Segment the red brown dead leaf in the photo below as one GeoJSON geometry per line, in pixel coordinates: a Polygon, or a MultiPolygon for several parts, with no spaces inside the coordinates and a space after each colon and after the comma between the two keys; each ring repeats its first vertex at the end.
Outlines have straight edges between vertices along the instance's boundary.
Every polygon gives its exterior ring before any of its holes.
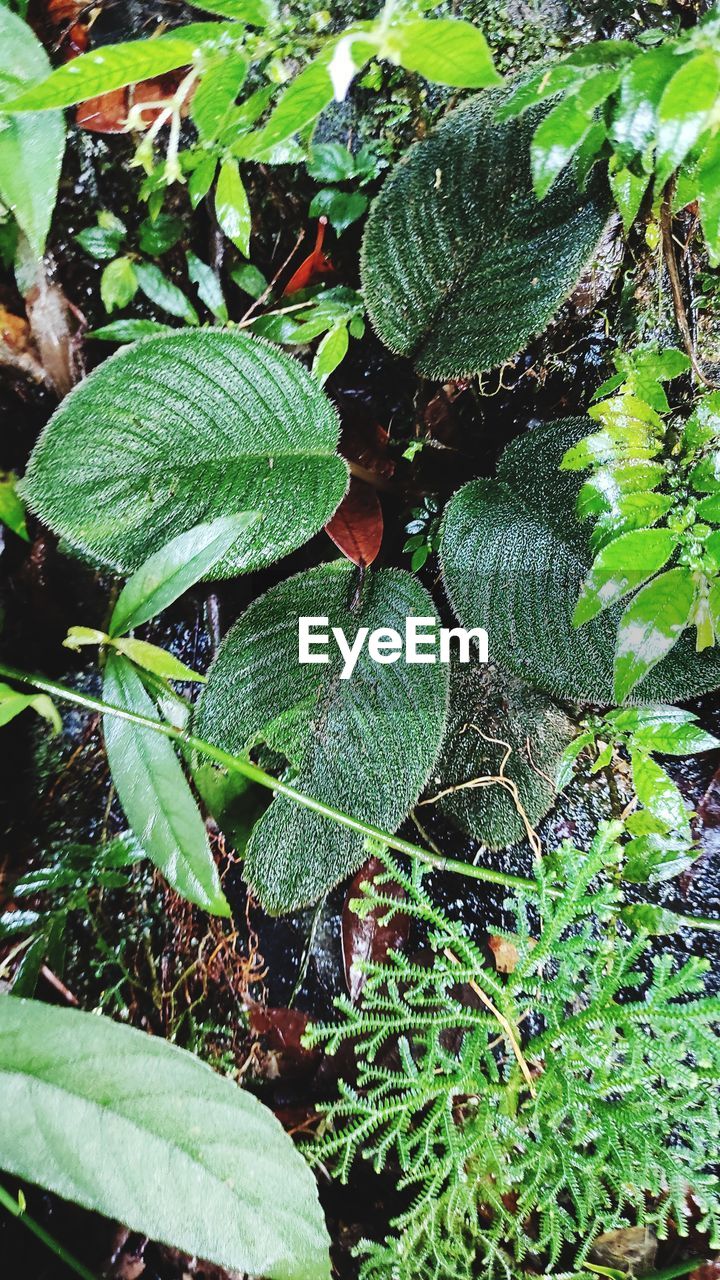
{"type": "Polygon", "coordinates": [[[366,567],[374,561],[380,549],[383,533],[383,518],[382,509],[375,489],[369,484],[353,476],[347,493],[334,515],[325,527],[325,531],[342,553],[351,561],[361,567],[366,567]]]}
{"type": "MultiPolygon", "coordinates": [[[[342,945],[346,981],[351,1000],[356,1002],[366,981],[358,963],[367,961],[380,962],[386,958],[388,951],[401,949],[409,938],[410,918],[405,914],[398,911],[389,921],[384,919],[383,910],[372,910],[362,918],[351,907],[351,902],[362,897],[360,886],[385,872],[384,864],[377,858],[371,858],[357,873],[348,889],[342,915],[342,945]]],[[[404,899],[404,892],[399,885],[388,882],[383,885],[383,891],[396,900],[404,899]]]]}
{"type": "Polygon", "coordinates": [[[515,970],[519,960],[519,954],[517,948],[513,942],[498,935],[490,935],[488,939],[488,945],[493,955],[496,969],[499,973],[510,974],[515,970]]]}
{"type": "Polygon", "coordinates": [[[319,220],[315,246],[311,253],[306,257],[293,274],[283,290],[283,296],[290,295],[308,287],[324,275],[331,274],[334,269],[329,257],[323,250],[323,246],[328,222],[327,217],[323,216],[319,220]]]}
{"type": "Polygon", "coordinates": [[[319,1051],[306,1048],[301,1041],[308,1024],[308,1015],[302,1011],[283,1007],[270,1007],[255,1005],[249,1011],[249,1024],[252,1034],[263,1042],[264,1054],[260,1064],[262,1072],[268,1079],[303,1076],[314,1073],[321,1056],[319,1051]]]}

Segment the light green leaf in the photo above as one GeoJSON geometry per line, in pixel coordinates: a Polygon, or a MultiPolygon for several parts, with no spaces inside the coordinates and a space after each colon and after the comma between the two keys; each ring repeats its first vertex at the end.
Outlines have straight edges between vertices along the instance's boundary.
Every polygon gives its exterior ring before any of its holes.
{"type": "Polygon", "coordinates": [[[122,309],[131,302],[138,288],[138,281],[134,262],[128,255],[113,260],[104,268],[101,278],[100,287],[101,297],[106,310],[109,314],[115,309],[122,309]]]}
{"type": "Polygon", "coordinates": [[[240,174],[239,165],[236,160],[228,159],[221,164],[216,188],[215,201],[215,211],[220,228],[245,257],[250,255],[251,213],[246,192],[240,174]]]}
{"type": "Polygon", "coordinates": [[[639,529],[623,533],[605,546],[595,558],[584,584],[573,617],[573,624],[577,627],[582,626],[598,613],[614,604],[629,592],[633,591],[665,565],[678,545],[678,537],[666,529],[639,529]]]}
{"type": "Polygon", "coordinates": [[[707,52],[692,59],[676,71],[666,88],[660,101],[658,115],[656,167],[658,187],[662,187],[698,140],[707,127],[720,90],[720,72],[715,54],[707,52]]]}
{"type": "Polygon", "coordinates": [[[4,1116],[0,1137],[0,1168],[125,1225],[131,1230],[234,1271],[281,1280],[330,1280],[329,1243],[313,1175],[272,1113],[245,1090],[217,1074],[195,1056],[162,1040],[97,1015],[0,996],[0,1094],[4,1116]]]}
{"type": "Polygon", "coordinates": [[[192,251],[188,250],[186,256],[190,280],[196,287],[200,298],[215,317],[223,322],[228,322],[228,313],[220,280],[213,268],[195,255],[192,251]]]}
{"type": "Polygon", "coordinates": [[[59,733],[62,728],[62,722],[59,714],[53,702],[46,694],[35,694],[27,695],[19,693],[5,683],[0,683],[0,727],[4,726],[26,709],[31,709],[48,721],[52,728],[54,733],[59,733]]]}
{"type": "Polygon", "coordinates": [[[690,569],[679,567],[661,574],[641,589],[626,608],[619,625],[616,651],[614,688],[616,702],[621,703],[638,682],[673,649],[687,624],[695,593],[690,569]]]}
{"type": "Polygon", "coordinates": [[[29,541],[29,536],[26,524],[25,509],[23,504],[16,491],[17,479],[14,474],[0,474],[0,521],[9,529],[25,541],[29,541]]]}
{"type": "Polygon", "coordinates": [[[200,523],[244,511],[258,511],[264,517],[214,571],[221,578],[267,564],[301,545],[328,522],[347,489],[347,464],[337,456],[338,420],[334,410],[317,384],[298,362],[261,340],[246,335],[209,329],[160,335],[119,351],[90,375],[59,407],[34,448],[22,490],[30,508],[83,555],[125,574],[131,572],[170,539],[200,523]]]}
{"type": "Polygon", "coordinates": [[[638,55],[625,70],[620,85],[617,104],[611,123],[610,132],[611,139],[621,159],[627,161],[645,152],[646,148],[655,140],[658,106],[668,81],[682,65],[673,49],[667,44],[638,55]]]}
{"type": "Polygon", "coordinates": [[[247,75],[248,65],[246,58],[239,52],[221,54],[204,69],[200,82],[192,98],[190,107],[191,115],[201,141],[208,142],[219,138],[232,119],[237,97],[247,75]]]}
{"type": "MultiPolygon", "coordinates": [[[[444,581],[454,612],[464,627],[483,627],[489,632],[491,651],[507,670],[549,694],[574,701],[614,705],[613,658],[622,605],[606,610],[578,630],[571,623],[581,584],[591,564],[588,527],[573,514],[580,480],[574,473],[557,470],[564,452],[588,431],[589,419],[568,419],[533,429],[509,445],[498,464],[498,480],[476,480],[456,493],[446,511],[441,537],[440,558],[444,581]]],[[[720,687],[720,650],[716,647],[697,655],[693,636],[689,632],[634,690],[633,701],[674,702],[720,687]]]]}
{"type": "Polygon", "coordinates": [[[490,90],[448,114],[433,136],[415,145],[385,183],[369,214],[363,246],[362,279],[370,317],[382,341],[394,351],[413,357],[419,373],[440,381],[492,368],[515,355],[533,335],[543,330],[588,266],[604,227],[611,203],[604,178],[599,174],[586,193],[580,194],[570,168],[559,180],[541,206],[535,198],[530,171],[529,144],[544,109],[540,108],[509,124],[498,125],[494,117],[506,98],[506,91],[490,90]]]}
{"type": "Polygon", "coordinates": [[[350,150],[344,145],[338,142],[331,142],[312,146],[307,164],[307,170],[310,176],[320,182],[326,183],[345,182],[355,175],[355,158],[350,150]]]}
{"type": "Polygon", "coordinates": [[[152,39],[142,39],[105,46],[80,55],[51,72],[40,84],[15,97],[10,104],[13,112],[33,112],[70,106],[104,93],[190,65],[198,54],[204,41],[220,38],[224,24],[198,23],[152,39]]]}
{"type": "Polygon", "coordinates": [[[571,720],[555,702],[492,666],[452,663],[448,720],[440,757],[428,785],[429,796],[454,788],[439,800],[437,807],[462,830],[492,850],[507,847],[527,838],[528,831],[514,800],[503,783],[463,786],[480,778],[495,779],[505,761],[504,776],[516,784],[520,802],[530,825],[534,827],[554,804],[557,792],[549,780],[557,774],[563,752],[576,732],[571,720]]]}
{"type": "Polygon", "coordinates": [[[111,637],[124,635],[159,614],[199,581],[208,576],[213,568],[226,557],[230,548],[242,541],[242,536],[259,518],[256,512],[244,512],[237,515],[220,517],[209,523],[198,525],[181,534],[151,556],[129,579],[116,602],[110,622],[109,633],[111,637]]]}
{"type": "Polygon", "coordinates": [[[659,752],[666,755],[681,756],[693,755],[720,747],[720,741],[695,723],[671,722],[661,719],[658,723],[645,725],[638,729],[632,738],[636,747],[646,753],[659,752]]]}
{"type": "Polygon", "coordinates": [[[557,772],[556,785],[557,790],[561,791],[567,786],[574,776],[576,763],[582,751],[594,741],[594,734],[588,731],[580,734],[566,747],[561,756],[557,772]]]}
{"type": "MultiPolygon", "coordinates": [[[[129,825],[147,855],[163,874],[172,888],[184,898],[211,913],[226,916],[230,914],[209,845],[204,823],[171,743],[157,732],[107,714],[102,718],[106,751],[114,785],[129,825]]],[[[106,661],[103,696],[109,705],[138,713],[152,719],[158,719],[156,709],[133,666],[123,656],[110,652],[106,661]]]]}
{"type": "Polygon", "coordinates": [[[318,345],[312,368],[313,375],[323,384],[329,376],[339,365],[347,353],[349,342],[347,326],[341,324],[329,330],[318,345]]]}
{"type": "Polygon", "coordinates": [[[380,57],[388,57],[393,61],[433,82],[457,87],[481,89],[502,82],[493,64],[491,53],[483,33],[469,21],[447,18],[409,18],[400,21],[390,31],[385,44],[380,50],[380,57]]]}
{"type": "Polygon", "coordinates": [[[333,100],[333,88],[328,69],[329,58],[325,57],[314,60],[290,83],[264,126],[249,138],[245,154],[247,159],[260,159],[274,148],[311,124],[333,100]]]}
{"type": "Polygon", "coordinates": [[[159,334],[173,332],[171,327],[160,322],[149,320],[128,318],[117,320],[93,330],[87,332],[86,337],[104,341],[119,343],[132,343],[142,338],[159,334]]]}
{"type": "Polygon", "coordinates": [[[531,143],[531,159],[534,187],[539,200],[543,200],[558,176],[574,156],[593,126],[596,109],[616,86],[620,73],[612,70],[604,70],[592,76],[573,94],[565,98],[549,112],[538,126],[531,143]]]}
{"type": "MultiPolygon", "coordinates": [[[[407,616],[435,617],[431,597],[409,573],[386,570],[366,574],[359,606],[350,607],[357,571],[345,562],[335,562],[288,579],[251,604],[223,642],[199,701],[195,729],[200,735],[237,754],[262,741],[290,761],[292,781],[304,793],[389,831],[395,830],[421,791],[439,748],[445,720],[448,674],[445,664],[375,663],[364,646],[351,677],[340,679],[343,664],[332,636],[327,665],[299,664],[298,617],[329,617],[329,627],[340,626],[351,644],[360,627],[405,630],[407,616]]],[[[278,795],[257,823],[246,851],[245,876],[266,909],[275,914],[311,903],[360,866],[366,856],[362,837],[278,795]]]]}
{"type": "Polygon", "coordinates": [[[701,156],[698,167],[698,195],[703,229],[712,266],[720,266],[720,132],[708,144],[701,156]]]}
{"type": "Polygon", "coordinates": [[[629,168],[618,165],[617,156],[613,156],[610,161],[609,170],[609,182],[616,203],[622,218],[624,230],[628,234],[637,217],[644,196],[648,188],[650,177],[647,173],[637,177],[629,168]]]}
{"type": "Polygon", "coordinates": [[[113,649],[126,657],[137,666],[165,680],[179,681],[195,683],[204,683],[207,678],[195,671],[166,650],[154,644],[133,638],[126,637],[113,641],[113,649]]]}
{"type": "Polygon", "coordinates": [[[647,903],[638,903],[623,908],[620,913],[621,918],[631,929],[642,929],[655,936],[671,934],[677,932],[680,927],[680,921],[675,913],[665,908],[647,903]]]}
{"type": "Polygon", "coordinates": [[[631,761],[634,787],[639,801],[650,813],[666,824],[669,832],[689,831],[689,813],[678,788],[663,768],[648,755],[635,748],[631,753],[631,761]]]}
{"type": "Polygon", "coordinates": [[[272,19],[276,12],[276,5],[270,0],[209,0],[209,2],[197,3],[193,0],[193,7],[208,13],[212,13],[236,21],[258,26],[265,26],[272,19]]]}
{"type": "MultiPolygon", "coordinates": [[[[21,119],[13,119],[0,115],[0,200],[12,213],[25,236],[35,257],[40,258],[43,254],[56,200],[65,143],[65,129],[62,117],[57,111],[44,116],[31,115],[21,119]]],[[[50,63],[42,46],[29,26],[7,8],[0,6],[0,43],[6,68],[12,72],[13,81],[0,80],[0,105],[17,93],[17,89],[25,82],[33,83],[44,78],[50,70],[50,63]]]]}
{"type": "Polygon", "coordinates": [[[137,283],[146,297],[161,309],[193,326],[199,323],[197,312],[181,290],[153,263],[140,261],[135,264],[134,271],[137,283]]]}

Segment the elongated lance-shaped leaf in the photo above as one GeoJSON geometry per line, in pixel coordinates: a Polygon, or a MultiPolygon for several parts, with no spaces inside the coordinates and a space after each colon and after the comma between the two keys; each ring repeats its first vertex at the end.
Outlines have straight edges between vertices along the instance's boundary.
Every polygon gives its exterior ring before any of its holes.
{"type": "MultiPolygon", "coordinates": [[[[576,629],[572,621],[580,590],[592,560],[587,523],[577,519],[576,504],[581,476],[557,468],[565,452],[592,431],[591,420],[570,418],[538,428],[510,444],[500,460],[497,480],[477,480],[467,485],[452,498],[445,515],[440,552],[445,587],[456,614],[464,627],[484,627],[490,636],[490,656],[537,687],[556,696],[605,705],[615,704],[614,657],[622,603],[612,606],[576,629]]],[[[639,669],[631,697],[637,701],[680,701],[720,686],[720,651],[715,647],[698,654],[689,631],[642,677],[639,669]]]]}
{"type": "MultiPolygon", "coordinates": [[[[55,69],[38,85],[12,97],[9,107],[14,113],[33,112],[70,106],[96,96],[191,64],[205,42],[216,42],[228,28],[232,32],[234,24],[196,23],[153,39],[139,39],[108,46],[85,53],[55,69]]],[[[243,34],[242,26],[235,28],[239,37],[243,34]]]]}
{"type": "Polygon", "coordinates": [[[277,1280],[330,1280],[329,1242],[312,1174],[271,1111],[245,1090],[217,1074],[195,1056],[160,1039],[95,1015],[2,995],[0,999],[0,1167],[151,1238],[234,1271],[277,1280]]]}
{"type": "MultiPolygon", "coordinates": [[[[229,908],[221,888],[218,873],[210,850],[204,823],[172,745],[160,734],[111,715],[105,715],[103,721],[105,745],[113,782],[130,827],[145,851],[175,890],[183,897],[210,912],[229,916],[229,908]]],[[[120,654],[110,653],[106,662],[103,695],[107,704],[158,719],[154,705],[133,665],[120,654]]]]}
{"type": "Polygon", "coordinates": [[[236,515],[221,517],[208,523],[195,526],[171,541],[147,560],[128,581],[118,597],[110,622],[109,634],[114,637],[122,635],[141,625],[165,609],[210,572],[242,534],[256,522],[259,516],[252,512],[243,512],[236,515]]]}
{"type": "MultiPolygon", "coordinates": [[[[290,762],[294,784],[309,796],[393,832],[417,798],[437,754],[445,722],[448,676],[445,664],[408,665],[403,658],[383,665],[372,660],[365,645],[350,678],[340,678],[344,664],[329,628],[341,626],[350,645],[361,629],[392,628],[404,634],[407,617],[435,618],[432,599],[411,574],[386,570],[366,575],[359,604],[351,602],[358,574],[353,566],[340,562],[319,567],[284,581],[253,603],[225,639],[198,704],[196,727],[198,734],[236,754],[262,741],[290,762]],[[299,663],[298,618],[328,617],[327,665],[299,663]]],[[[307,905],[358,868],[367,855],[362,837],[278,796],[256,825],[246,850],[245,875],[266,909],[276,913],[307,905]]]]}
{"type": "Polygon", "coordinates": [[[51,70],[45,51],[30,27],[5,6],[0,6],[0,41],[6,75],[0,76],[0,200],[13,214],[34,255],[39,258],[43,253],[55,205],[65,144],[65,127],[59,112],[13,118],[3,116],[4,104],[16,95],[24,83],[42,80],[51,70]]]}
{"type": "Polygon", "coordinates": [[[608,217],[611,200],[603,178],[594,176],[586,193],[580,195],[572,169],[566,170],[541,205],[534,195],[530,170],[530,141],[545,108],[535,109],[519,120],[502,125],[495,119],[507,91],[491,90],[449,114],[432,137],[415,145],[392,173],[372,207],[363,244],[362,279],[370,316],[381,339],[393,350],[413,358],[419,373],[442,380],[490,369],[517,354],[534,335],[542,331],[588,267],[608,217]]]}
{"type": "Polygon", "coordinates": [[[236,333],[204,330],[158,335],[116,353],[71,393],[54,414],[35,447],[21,489],[30,508],[82,555],[123,573],[131,572],[174,537],[198,524],[245,511],[257,511],[264,517],[242,536],[212,571],[221,578],[269,563],[301,545],[329,520],[347,487],[347,465],[337,454],[338,418],[328,399],[300,363],[263,340],[236,333]]]}

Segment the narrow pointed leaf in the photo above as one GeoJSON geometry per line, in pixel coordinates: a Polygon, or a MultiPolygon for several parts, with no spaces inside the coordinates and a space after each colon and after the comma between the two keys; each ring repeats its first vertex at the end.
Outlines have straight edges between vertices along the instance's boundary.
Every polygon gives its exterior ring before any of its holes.
{"type": "MultiPolygon", "coordinates": [[[[209,912],[221,915],[230,915],[210,849],[204,823],[171,743],[162,735],[111,715],[104,715],[103,728],[107,756],[114,784],[130,827],[147,854],[178,894],[209,912]]],[[[110,653],[106,663],[103,696],[107,704],[136,712],[153,719],[158,718],[154,705],[132,665],[120,655],[110,653]]]]}
{"type": "Polygon", "coordinates": [[[224,516],[208,523],[195,526],[172,540],[147,560],[126,583],[118,598],[110,621],[109,634],[114,637],[122,635],[138,627],[161,612],[202,579],[224,558],[228,551],[259,518],[255,512],[243,512],[237,515],[224,516]]]}
{"type": "Polygon", "coordinates": [[[240,173],[238,161],[230,159],[223,162],[220,168],[215,195],[215,210],[219,226],[225,234],[247,259],[250,251],[251,215],[247,194],[240,173]]]}
{"type": "Polygon", "coordinates": [[[710,114],[715,106],[720,86],[720,72],[715,54],[708,51],[684,64],[673,76],[664,92],[658,108],[657,152],[656,160],[657,182],[661,188],[704,132],[710,120],[710,114]]]}
{"type": "Polygon", "coordinates": [[[390,56],[408,70],[418,73],[432,82],[465,88],[483,88],[500,83],[501,78],[494,67],[491,53],[483,33],[470,22],[449,18],[416,18],[399,22],[396,31],[391,30],[387,53],[384,49],[381,55],[390,56]]]}
{"type": "Polygon", "coordinates": [[[330,1280],[329,1243],[313,1175],[272,1113],[245,1090],[215,1072],[195,1056],[158,1038],[96,1015],[0,995],[0,1102],[4,1116],[0,1132],[0,1168],[123,1224],[135,1232],[231,1270],[276,1280],[330,1280]]]}

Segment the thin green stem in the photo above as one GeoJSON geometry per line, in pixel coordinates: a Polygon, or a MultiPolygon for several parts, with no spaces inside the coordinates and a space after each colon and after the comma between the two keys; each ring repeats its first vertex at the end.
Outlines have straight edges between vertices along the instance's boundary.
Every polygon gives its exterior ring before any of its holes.
{"type": "MultiPolygon", "coordinates": [[[[14,681],[101,715],[111,715],[158,733],[206,757],[230,772],[238,773],[277,794],[281,795],[329,820],[437,870],[446,871],[513,890],[537,892],[536,880],[507,873],[436,854],[396,835],[391,834],[307,795],[290,784],[274,777],[249,760],[232,755],[221,748],[169,723],[109,704],[94,696],[70,688],[54,680],[0,663],[0,676],[14,681]]],[[[677,919],[690,927],[720,932],[720,921],[699,917],[682,916],[677,919]]],[[[561,897],[561,890],[553,890],[552,896],[561,897]]]]}
{"type": "Polygon", "coordinates": [[[87,1268],[42,1226],[31,1217],[16,1199],[15,1200],[0,1183],[0,1204],[11,1214],[15,1217],[68,1267],[72,1271],[82,1280],[97,1280],[97,1276],[87,1268]]]}

